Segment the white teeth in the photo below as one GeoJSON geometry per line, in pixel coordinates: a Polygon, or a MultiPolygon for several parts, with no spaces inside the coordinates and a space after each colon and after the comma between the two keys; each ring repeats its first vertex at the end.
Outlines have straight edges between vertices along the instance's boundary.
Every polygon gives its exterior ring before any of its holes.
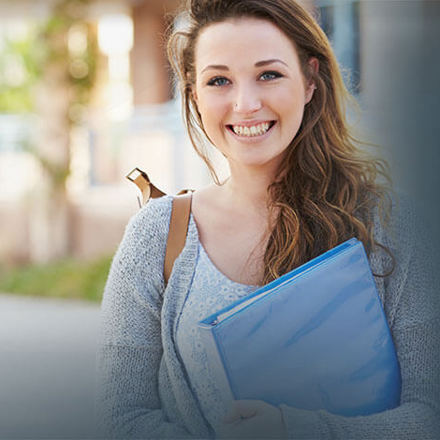
{"type": "Polygon", "coordinates": [[[248,126],[233,125],[232,127],[235,134],[248,137],[257,136],[261,135],[268,131],[270,124],[267,122],[265,122],[260,124],[248,127],[248,126]]]}

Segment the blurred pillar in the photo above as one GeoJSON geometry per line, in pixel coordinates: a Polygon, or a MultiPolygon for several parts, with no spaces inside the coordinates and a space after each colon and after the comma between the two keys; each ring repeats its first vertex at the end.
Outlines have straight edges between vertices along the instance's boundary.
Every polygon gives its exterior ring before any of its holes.
{"type": "Polygon", "coordinates": [[[133,6],[132,12],[134,29],[134,43],[131,55],[132,76],[134,99],[134,103],[135,107],[166,102],[171,99],[172,95],[171,80],[169,66],[167,61],[164,34],[169,22],[166,17],[169,11],[169,7],[165,7],[167,2],[158,2],[147,0],[133,6]]]}
{"type": "Polygon", "coordinates": [[[126,146],[132,151],[130,157],[138,156],[137,165],[143,167],[149,174],[152,180],[167,191],[183,180],[184,171],[182,166],[184,155],[181,143],[182,137],[180,119],[176,121],[176,113],[172,103],[173,93],[173,78],[166,52],[166,29],[172,24],[176,9],[182,4],[184,0],[140,0],[133,2],[132,11],[134,34],[133,47],[131,53],[131,71],[134,109],[131,120],[131,138],[126,146]]]}

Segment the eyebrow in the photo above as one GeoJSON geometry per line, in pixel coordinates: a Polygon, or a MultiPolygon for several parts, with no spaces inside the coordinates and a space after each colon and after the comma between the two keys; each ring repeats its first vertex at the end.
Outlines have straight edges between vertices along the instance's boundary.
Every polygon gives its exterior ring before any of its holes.
{"type": "Polygon", "coordinates": [[[288,66],[286,63],[279,59],[268,59],[270,60],[265,60],[255,63],[255,67],[259,67],[274,63],[278,62],[288,67],[288,66]]]}
{"type": "MultiPolygon", "coordinates": [[[[286,63],[279,59],[267,59],[269,60],[264,60],[256,62],[254,65],[256,67],[260,67],[268,65],[274,63],[280,63],[288,67],[286,63]]],[[[209,69],[220,70],[229,71],[229,68],[225,65],[208,65],[200,72],[202,73],[207,70],[209,69]]]]}

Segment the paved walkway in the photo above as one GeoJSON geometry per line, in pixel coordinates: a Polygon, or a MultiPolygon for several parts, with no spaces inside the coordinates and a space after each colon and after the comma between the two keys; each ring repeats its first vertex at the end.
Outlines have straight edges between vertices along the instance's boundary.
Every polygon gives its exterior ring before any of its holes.
{"type": "Polygon", "coordinates": [[[79,439],[95,437],[93,415],[94,402],[95,358],[96,339],[98,327],[99,305],[73,301],[30,298],[4,294],[0,295],[0,439],[12,439],[63,438],[79,439]]]}

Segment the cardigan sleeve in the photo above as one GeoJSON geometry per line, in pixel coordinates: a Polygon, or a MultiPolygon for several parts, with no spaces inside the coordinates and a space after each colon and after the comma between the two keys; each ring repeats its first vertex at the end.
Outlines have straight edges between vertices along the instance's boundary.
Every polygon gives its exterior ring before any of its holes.
{"type": "Polygon", "coordinates": [[[281,405],[281,409],[288,433],[288,438],[297,439],[420,439],[440,439],[439,423],[440,411],[439,347],[440,343],[438,310],[439,300],[439,283],[435,281],[438,274],[438,255],[429,250],[429,238],[424,227],[411,208],[402,201],[397,217],[393,221],[394,230],[386,241],[396,260],[396,267],[385,283],[385,307],[401,369],[402,383],[401,402],[397,408],[368,416],[346,417],[331,414],[325,411],[308,411],[281,405]]]}
{"type": "Polygon", "coordinates": [[[190,436],[185,428],[175,423],[170,423],[161,405],[158,387],[158,373],[163,351],[161,339],[161,326],[160,322],[162,298],[162,293],[164,289],[163,266],[170,216],[171,199],[167,197],[151,201],[131,219],[127,227],[122,241],[114,257],[105,289],[101,309],[101,327],[97,358],[97,394],[96,409],[99,429],[105,438],[184,438],[190,436]]]}

